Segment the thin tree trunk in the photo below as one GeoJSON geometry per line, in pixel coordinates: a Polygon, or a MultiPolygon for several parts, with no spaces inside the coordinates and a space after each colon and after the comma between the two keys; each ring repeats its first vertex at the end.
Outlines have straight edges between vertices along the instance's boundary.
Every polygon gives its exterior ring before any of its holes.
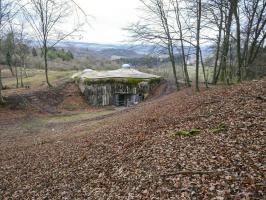
{"type": "Polygon", "coordinates": [[[217,44],[217,48],[215,60],[215,63],[213,75],[213,84],[217,84],[218,79],[216,78],[217,72],[218,62],[220,53],[221,45],[220,47],[221,43],[222,32],[223,18],[223,13],[222,8],[220,8],[220,12],[221,16],[220,15],[219,31],[217,44]]]}
{"type": "Polygon", "coordinates": [[[176,67],[175,64],[175,60],[173,52],[173,48],[172,45],[169,45],[169,49],[168,47],[169,50],[170,58],[173,71],[175,81],[176,89],[179,90],[179,83],[177,77],[176,67]]]}
{"type": "MultiPolygon", "coordinates": [[[[259,51],[263,45],[266,38],[266,34],[264,34],[262,38],[259,42],[258,44],[258,41],[254,42],[253,43],[251,47],[247,64],[248,65],[252,64],[256,58],[259,52],[259,51]]],[[[266,20],[265,21],[266,23],[266,20]]]]}
{"type": "Polygon", "coordinates": [[[2,71],[0,67],[0,84],[1,82],[0,87],[0,104],[4,104],[5,102],[2,95],[3,84],[2,83],[2,71]]]}
{"type": "Polygon", "coordinates": [[[28,74],[26,68],[25,60],[23,60],[23,69],[25,77],[28,78],[28,74]]]}
{"type": "Polygon", "coordinates": [[[201,48],[200,50],[200,55],[202,68],[203,72],[204,80],[206,88],[210,88],[208,86],[208,81],[206,76],[205,65],[204,65],[202,53],[201,48]]]}
{"type": "Polygon", "coordinates": [[[236,35],[237,45],[237,58],[238,68],[237,75],[238,79],[236,80],[239,82],[241,82],[242,78],[241,70],[242,66],[241,53],[241,46],[240,29],[240,24],[238,10],[237,12],[238,6],[238,0],[234,0],[233,2],[235,21],[236,19],[236,33],[237,37],[236,35]]]}
{"type": "MultiPolygon", "coordinates": [[[[0,103],[1,105],[5,103],[5,102],[2,95],[3,84],[2,81],[2,70],[0,65],[0,103]]],[[[0,0],[0,13],[2,13],[2,0],[0,0]]],[[[0,30],[2,27],[2,17],[0,17],[0,30]]],[[[2,46],[1,42],[1,38],[0,40],[0,50],[2,46]]]]}
{"type": "Polygon", "coordinates": [[[47,53],[48,50],[46,45],[45,43],[44,50],[44,57],[45,67],[45,71],[46,81],[48,85],[48,87],[52,87],[52,86],[49,81],[48,72],[48,68],[47,53]]]}
{"type": "Polygon", "coordinates": [[[16,88],[20,87],[19,86],[19,80],[18,75],[17,66],[15,66],[15,70],[16,84],[16,88]]]}
{"type": "MultiPolygon", "coordinates": [[[[230,42],[229,47],[229,69],[230,71],[228,72],[229,76],[228,75],[230,82],[233,80],[233,75],[235,75],[235,70],[233,64],[233,59],[234,61],[233,54],[232,42],[230,42]]],[[[229,82],[228,83],[229,85],[229,82]]]]}
{"type": "MultiPolygon", "coordinates": [[[[3,87],[2,76],[2,72],[0,68],[0,87],[3,88],[4,86],[3,87]]],[[[1,69],[1,65],[0,67],[1,69]]]]}
{"type": "Polygon", "coordinates": [[[188,72],[186,58],[184,48],[183,39],[181,39],[181,45],[182,53],[183,65],[185,77],[187,86],[190,87],[191,87],[190,80],[188,72]]]}
{"type": "Polygon", "coordinates": [[[199,56],[200,52],[200,37],[201,21],[201,0],[199,0],[197,3],[197,30],[196,39],[197,43],[196,50],[196,91],[199,91],[199,60],[200,54],[199,56]]]}
{"type": "Polygon", "coordinates": [[[20,70],[20,81],[21,87],[24,87],[23,78],[23,69],[21,65],[20,70]]]}
{"type": "Polygon", "coordinates": [[[162,25],[164,29],[165,33],[167,37],[167,44],[169,56],[173,71],[173,73],[175,81],[176,89],[179,90],[179,82],[178,82],[176,70],[174,53],[173,44],[170,31],[169,28],[168,20],[165,14],[165,12],[162,1],[157,1],[157,3],[156,3],[158,7],[161,20],[162,25]]]}
{"type": "Polygon", "coordinates": [[[10,71],[12,76],[13,76],[14,78],[15,74],[11,65],[8,65],[8,67],[10,71]]]}
{"type": "Polygon", "coordinates": [[[191,87],[189,76],[187,68],[187,64],[185,52],[184,47],[183,34],[182,25],[180,19],[179,12],[180,12],[179,8],[179,4],[177,0],[175,2],[176,6],[175,7],[175,11],[176,19],[179,31],[180,38],[179,38],[181,43],[182,59],[184,75],[185,75],[185,81],[188,87],[191,87]]]}
{"type": "Polygon", "coordinates": [[[223,49],[221,57],[220,69],[217,75],[217,79],[218,79],[220,75],[220,71],[222,71],[221,77],[222,81],[226,81],[228,84],[227,73],[227,60],[229,49],[229,43],[231,28],[232,21],[233,9],[232,4],[230,4],[230,8],[227,22],[226,27],[225,36],[223,44],[223,49]]]}
{"type": "Polygon", "coordinates": [[[243,52],[243,57],[242,55],[243,60],[242,64],[244,68],[245,71],[246,69],[248,64],[247,63],[249,48],[250,37],[251,35],[252,27],[255,17],[256,11],[258,7],[259,0],[257,0],[255,3],[254,7],[253,5],[253,11],[250,18],[250,16],[249,16],[247,28],[247,33],[246,33],[247,35],[245,40],[243,52]]]}

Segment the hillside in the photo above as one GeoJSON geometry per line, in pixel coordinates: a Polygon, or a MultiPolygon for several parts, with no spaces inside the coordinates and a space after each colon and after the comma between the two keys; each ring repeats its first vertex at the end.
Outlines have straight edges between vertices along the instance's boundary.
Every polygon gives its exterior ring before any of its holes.
{"type": "MultiPolygon", "coordinates": [[[[64,41],[55,46],[58,48],[62,48],[70,51],[77,57],[84,57],[88,56],[100,59],[110,59],[114,56],[125,58],[142,58],[148,55],[154,55],[158,56],[159,55],[164,56],[168,54],[167,50],[159,45],[130,44],[123,43],[119,44],[104,44],[90,43],[82,42],[68,41],[64,41]]],[[[210,55],[213,51],[210,46],[207,45],[202,47],[202,51],[204,55],[210,55]]],[[[175,54],[179,54],[181,51],[180,45],[174,48],[175,54]]],[[[185,47],[186,50],[190,49],[190,46],[185,47]]],[[[188,51],[193,51],[192,49],[188,51]]]]}
{"type": "MultiPolygon", "coordinates": [[[[266,104],[266,78],[257,81],[253,81],[234,86],[226,87],[219,86],[199,93],[195,93],[187,89],[150,100],[135,107],[120,111],[100,118],[83,120],[79,122],[60,124],[60,129],[57,130],[59,124],[52,123],[36,135],[35,131],[27,132],[19,131],[11,137],[0,132],[0,196],[4,199],[117,199],[265,199],[265,164],[266,104]],[[23,139],[21,134],[25,134],[27,140],[23,139]],[[53,135],[54,128],[57,136],[53,135]]],[[[21,124],[15,123],[23,128],[23,120],[21,124]]]]}

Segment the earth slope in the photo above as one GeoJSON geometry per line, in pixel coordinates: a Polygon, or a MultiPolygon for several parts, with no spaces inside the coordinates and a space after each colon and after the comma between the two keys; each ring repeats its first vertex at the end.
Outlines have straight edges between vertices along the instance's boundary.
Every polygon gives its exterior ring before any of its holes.
{"type": "MultiPolygon", "coordinates": [[[[101,119],[101,126],[92,130],[85,126],[83,131],[88,133],[83,136],[46,143],[21,145],[15,140],[13,145],[2,145],[0,151],[0,198],[27,199],[33,198],[38,199],[265,199],[265,164],[266,106],[266,78],[259,81],[253,81],[234,86],[213,88],[198,94],[187,89],[141,104],[136,107],[122,111],[115,115],[101,119]],[[191,131],[190,136],[181,135],[191,131]],[[192,134],[193,130],[198,134],[192,134]]],[[[73,129],[73,134],[77,133],[73,129]]]]}

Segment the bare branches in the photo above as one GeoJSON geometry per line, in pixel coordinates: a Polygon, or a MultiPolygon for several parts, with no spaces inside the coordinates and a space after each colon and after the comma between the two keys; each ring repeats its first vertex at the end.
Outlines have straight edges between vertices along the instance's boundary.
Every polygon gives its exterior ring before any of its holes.
{"type": "MultiPolygon", "coordinates": [[[[128,28],[134,39],[141,42],[160,44],[167,46],[170,39],[174,48],[181,49],[183,73],[186,71],[186,66],[189,55],[194,54],[196,55],[195,61],[196,65],[196,76],[199,66],[204,67],[204,56],[199,53],[202,46],[210,48],[210,46],[214,47],[212,55],[208,55],[211,59],[210,65],[214,66],[213,79],[213,84],[221,80],[229,84],[236,77],[238,81],[246,78],[246,70],[251,67],[265,43],[266,9],[266,0],[260,0],[249,1],[245,0],[157,0],[140,0],[143,4],[144,10],[143,19],[128,28]]],[[[190,83],[188,75],[184,78],[190,83]]],[[[198,82],[198,78],[196,77],[196,83],[198,82]]]]}
{"type": "Polygon", "coordinates": [[[51,0],[28,0],[23,10],[24,16],[30,24],[32,31],[40,46],[42,50],[44,57],[45,73],[46,77],[46,81],[49,87],[51,87],[48,77],[48,69],[47,54],[49,49],[67,38],[71,37],[75,33],[79,32],[85,23],[87,23],[87,16],[83,10],[79,6],[75,1],[71,0],[59,0],[55,1],[51,0]],[[78,19],[78,10],[84,15],[83,20],[78,19]],[[66,20],[73,21],[73,23],[68,23],[68,27],[63,26],[66,20]]]}

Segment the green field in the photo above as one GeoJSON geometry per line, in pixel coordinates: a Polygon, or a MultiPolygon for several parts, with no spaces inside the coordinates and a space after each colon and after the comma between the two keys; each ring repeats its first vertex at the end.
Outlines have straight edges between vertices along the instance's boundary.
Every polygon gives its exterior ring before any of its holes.
{"type": "MultiPolygon", "coordinates": [[[[23,75],[23,79],[24,85],[32,86],[32,87],[45,85],[46,83],[45,74],[44,70],[36,69],[28,69],[26,70],[27,74],[27,78],[25,74],[23,75]]],[[[49,79],[51,83],[51,84],[55,84],[59,81],[63,79],[65,79],[66,80],[71,78],[71,76],[77,71],[56,71],[53,70],[49,71],[49,79]]],[[[8,87],[9,88],[15,88],[16,86],[16,78],[12,76],[9,70],[3,70],[3,85],[8,87]]],[[[19,83],[20,81],[20,76],[19,78],[19,83]]]]}

